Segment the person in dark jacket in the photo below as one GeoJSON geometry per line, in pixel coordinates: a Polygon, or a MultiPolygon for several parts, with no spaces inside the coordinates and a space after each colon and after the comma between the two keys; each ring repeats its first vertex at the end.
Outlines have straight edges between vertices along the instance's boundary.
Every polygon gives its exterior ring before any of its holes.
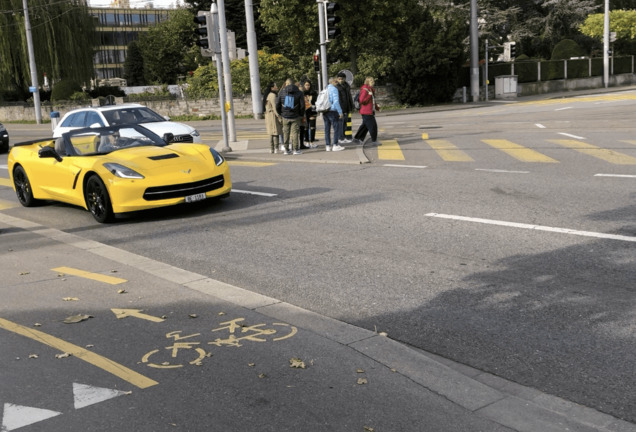
{"type": "Polygon", "coordinates": [[[310,80],[305,80],[303,84],[303,90],[305,97],[305,105],[306,109],[305,113],[306,117],[306,125],[305,129],[306,133],[305,138],[305,144],[312,148],[316,148],[318,144],[313,144],[316,140],[316,123],[317,113],[315,110],[315,105],[318,94],[312,87],[310,80]]]}
{"type": "Polygon", "coordinates": [[[352,133],[351,122],[351,113],[354,107],[353,99],[351,95],[351,89],[346,79],[346,74],[340,71],[337,75],[339,99],[343,114],[341,118],[340,131],[339,144],[352,143],[351,137],[352,133]]]}
{"type": "Polygon", "coordinates": [[[293,147],[293,154],[297,155],[302,153],[299,146],[299,128],[301,119],[305,117],[305,105],[304,94],[300,90],[293,80],[289,78],[285,81],[285,86],[278,94],[276,106],[278,114],[282,116],[284,143],[285,150],[284,154],[290,155],[293,147]],[[291,148],[290,145],[290,136],[291,138],[291,148]]]}

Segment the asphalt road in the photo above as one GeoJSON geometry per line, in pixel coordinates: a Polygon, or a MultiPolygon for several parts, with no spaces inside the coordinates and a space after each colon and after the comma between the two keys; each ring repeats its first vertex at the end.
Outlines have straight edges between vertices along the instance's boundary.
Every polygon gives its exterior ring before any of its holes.
{"type": "MultiPolygon", "coordinates": [[[[231,167],[234,188],[268,195],[234,193],[230,199],[211,205],[166,210],[110,225],[97,225],[87,212],[56,203],[32,209],[8,208],[5,212],[180,267],[371,330],[387,332],[395,340],[636,423],[636,389],[634,329],[636,274],[636,128],[633,121],[636,94],[630,92],[560,101],[503,104],[457,112],[403,113],[378,117],[383,148],[364,148],[371,165],[284,164],[231,167]],[[390,150],[390,141],[395,140],[402,155],[390,150]]],[[[0,188],[0,200],[15,200],[9,188],[0,188]]]]}

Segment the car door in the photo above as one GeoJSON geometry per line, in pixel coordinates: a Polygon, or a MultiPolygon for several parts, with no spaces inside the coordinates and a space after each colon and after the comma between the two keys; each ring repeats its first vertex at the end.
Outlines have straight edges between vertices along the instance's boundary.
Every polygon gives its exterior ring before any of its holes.
{"type": "Polygon", "coordinates": [[[51,199],[77,205],[84,206],[84,200],[81,184],[78,186],[80,175],[83,170],[83,156],[63,155],[61,162],[52,157],[39,157],[35,162],[32,171],[35,178],[32,178],[32,183],[34,183],[51,199]]]}

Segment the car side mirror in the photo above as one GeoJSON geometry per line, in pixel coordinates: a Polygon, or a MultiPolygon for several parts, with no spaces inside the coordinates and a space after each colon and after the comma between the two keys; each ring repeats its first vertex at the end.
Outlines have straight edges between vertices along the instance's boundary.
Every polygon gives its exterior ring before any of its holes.
{"type": "Polygon", "coordinates": [[[173,142],[174,138],[174,134],[170,133],[165,133],[163,136],[163,140],[168,144],[172,142],[173,142]]]}
{"type": "Polygon", "coordinates": [[[166,121],[170,121],[170,117],[168,116],[163,116],[163,117],[166,121]]]}
{"type": "Polygon", "coordinates": [[[38,153],[39,158],[55,158],[58,162],[62,162],[62,158],[54,148],[46,146],[46,147],[41,148],[38,153]]]}

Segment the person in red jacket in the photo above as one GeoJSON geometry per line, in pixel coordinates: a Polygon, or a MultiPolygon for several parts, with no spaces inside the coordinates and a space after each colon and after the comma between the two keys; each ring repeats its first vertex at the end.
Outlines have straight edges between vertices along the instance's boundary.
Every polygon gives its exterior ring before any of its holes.
{"type": "Polygon", "coordinates": [[[366,137],[367,131],[370,135],[372,140],[371,145],[377,145],[381,144],[377,140],[377,123],[375,117],[375,113],[381,109],[375,100],[375,88],[373,87],[375,83],[374,78],[370,77],[367,77],[363,86],[361,87],[359,99],[360,103],[360,113],[362,117],[362,123],[356,133],[354,138],[358,144],[363,144],[366,137]]]}

